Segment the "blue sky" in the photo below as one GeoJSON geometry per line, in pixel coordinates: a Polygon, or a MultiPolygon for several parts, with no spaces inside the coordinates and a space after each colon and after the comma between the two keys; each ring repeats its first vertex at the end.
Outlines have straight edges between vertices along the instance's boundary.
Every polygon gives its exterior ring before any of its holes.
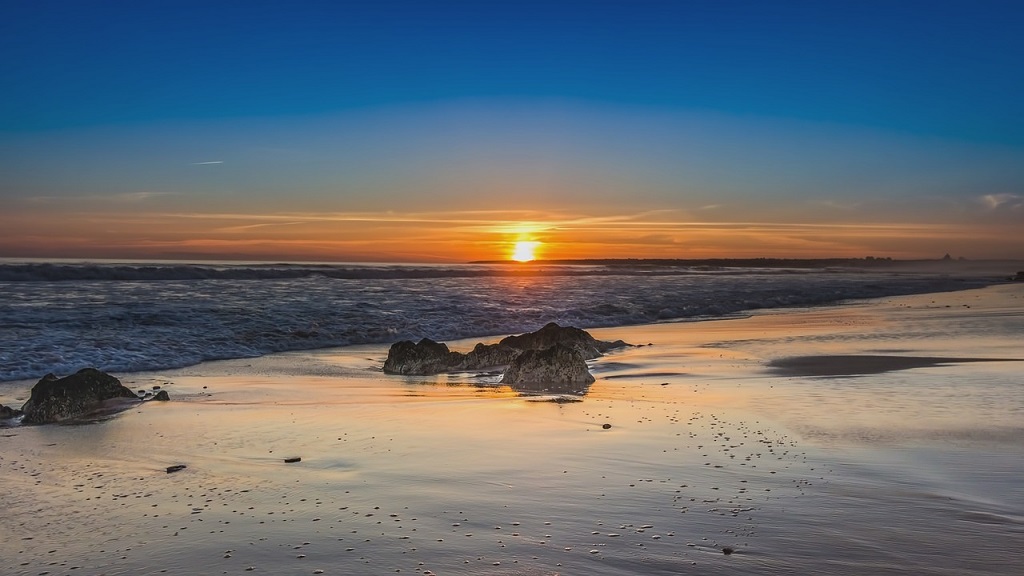
{"type": "Polygon", "coordinates": [[[1003,2],[5,2],[0,31],[0,75],[6,79],[0,103],[0,201],[9,206],[0,239],[0,256],[209,256],[451,260],[480,255],[515,240],[499,230],[517,226],[556,256],[854,255],[1024,257],[1024,150],[1024,4],[1003,2]],[[73,231],[46,239],[32,230],[56,215],[79,218],[73,231]],[[608,223],[604,241],[582,223],[596,218],[608,223]],[[830,238],[819,226],[848,226],[830,238]],[[757,233],[736,234],[736,223],[757,233]]]}

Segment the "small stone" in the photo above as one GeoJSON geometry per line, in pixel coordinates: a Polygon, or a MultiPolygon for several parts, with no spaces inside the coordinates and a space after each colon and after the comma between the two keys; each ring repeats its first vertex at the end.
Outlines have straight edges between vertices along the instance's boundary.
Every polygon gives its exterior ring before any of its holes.
{"type": "Polygon", "coordinates": [[[172,473],[177,472],[186,468],[186,465],[180,464],[176,465],[173,465],[166,468],[166,472],[168,473],[172,473]]]}
{"type": "Polygon", "coordinates": [[[606,430],[611,428],[612,427],[611,424],[607,423],[606,423],[602,425],[602,428],[606,430]]]}
{"type": "Polygon", "coordinates": [[[288,457],[290,458],[285,458],[284,461],[286,463],[296,463],[301,461],[301,457],[288,457]]]}
{"type": "Polygon", "coordinates": [[[727,555],[731,555],[734,551],[735,550],[731,547],[727,546],[723,548],[723,554],[727,555]]]}

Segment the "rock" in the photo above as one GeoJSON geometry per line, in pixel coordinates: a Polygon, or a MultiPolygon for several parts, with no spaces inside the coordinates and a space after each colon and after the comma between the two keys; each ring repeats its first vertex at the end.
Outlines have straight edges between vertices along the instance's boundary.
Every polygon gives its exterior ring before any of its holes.
{"type": "Polygon", "coordinates": [[[170,399],[169,395],[166,390],[161,390],[155,394],[151,400],[156,401],[169,401],[170,399]]]}
{"type": "Polygon", "coordinates": [[[186,465],[180,464],[176,465],[173,465],[166,468],[166,472],[169,474],[172,473],[186,469],[186,465]]]}
{"type": "Polygon", "coordinates": [[[122,385],[118,379],[97,369],[86,368],[72,375],[58,379],[54,374],[47,374],[32,388],[30,398],[21,409],[24,413],[23,423],[34,424],[55,422],[84,415],[102,408],[106,401],[122,398],[138,401],[136,394],[130,389],[122,385]]]}
{"type": "Polygon", "coordinates": [[[416,343],[409,341],[398,342],[391,347],[383,369],[385,373],[409,375],[429,375],[452,371],[478,370],[509,365],[526,350],[544,350],[560,344],[577,350],[585,360],[595,358],[612,349],[629,345],[622,341],[609,342],[597,340],[584,330],[573,327],[562,327],[555,323],[550,323],[537,331],[516,336],[508,336],[496,344],[486,345],[479,342],[471,352],[465,354],[449,350],[446,345],[425,338],[416,343]]]}
{"type": "Polygon", "coordinates": [[[386,374],[418,375],[435,374],[451,370],[453,366],[458,364],[463,355],[451,352],[445,344],[436,342],[423,337],[417,344],[410,341],[401,341],[392,345],[383,369],[386,374]]]}
{"type": "Polygon", "coordinates": [[[734,551],[735,550],[731,547],[727,546],[722,549],[724,555],[731,555],[734,551]]]}
{"type": "Polygon", "coordinates": [[[11,407],[0,404],[0,419],[10,419],[15,418],[22,415],[22,411],[11,407]]]}
{"type": "Polygon", "coordinates": [[[545,350],[557,344],[564,345],[576,349],[586,359],[595,359],[611,349],[628,346],[624,341],[607,342],[598,340],[584,330],[573,327],[562,327],[553,322],[536,331],[516,336],[510,336],[502,339],[497,346],[505,346],[520,350],[545,350]]]}
{"type": "Polygon", "coordinates": [[[606,423],[602,425],[602,428],[606,430],[611,428],[612,426],[611,424],[607,423],[606,423]]]}
{"type": "Polygon", "coordinates": [[[501,343],[489,345],[478,343],[462,360],[456,369],[463,370],[478,370],[502,366],[506,366],[511,363],[513,359],[521,353],[520,349],[510,347],[501,343]]]}
{"type": "Polygon", "coordinates": [[[301,461],[301,457],[289,457],[284,459],[285,464],[286,463],[296,463],[301,461]]]}
{"type": "Polygon", "coordinates": [[[544,350],[526,350],[516,357],[504,372],[501,382],[519,390],[556,392],[575,391],[582,391],[595,380],[588,370],[584,356],[575,348],[562,344],[557,344],[544,350]]]}

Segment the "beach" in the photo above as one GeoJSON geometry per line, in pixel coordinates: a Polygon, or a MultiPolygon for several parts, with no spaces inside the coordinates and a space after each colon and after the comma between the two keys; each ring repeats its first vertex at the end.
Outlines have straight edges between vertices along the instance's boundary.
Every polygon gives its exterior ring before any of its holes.
{"type": "MultiPolygon", "coordinates": [[[[1017,574],[1024,559],[1024,466],[1024,284],[1014,283],[962,291],[887,297],[825,306],[764,309],[737,318],[590,329],[595,337],[634,344],[589,363],[596,380],[583,397],[523,396],[499,384],[496,374],[462,373],[425,377],[384,375],[387,343],[280,353],[158,371],[114,374],[132,389],[166,389],[171,402],[147,403],[100,422],[0,428],[0,500],[4,505],[0,573],[15,575],[66,574],[731,574],[1017,574]]],[[[0,404],[21,405],[34,381],[20,380],[0,387],[0,404]]],[[[496,342],[503,335],[447,342],[452,349],[466,351],[479,341],[496,342]]]]}

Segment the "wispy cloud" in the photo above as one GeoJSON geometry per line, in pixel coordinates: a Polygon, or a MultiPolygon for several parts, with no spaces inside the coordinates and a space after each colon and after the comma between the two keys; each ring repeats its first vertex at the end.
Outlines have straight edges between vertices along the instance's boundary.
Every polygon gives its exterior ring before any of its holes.
{"type": "Polygon", "coordinates": [[[1024,208],[1024,197],[1016,194],[1006,193],[988,194],[980,197],[980,202],[990,210],[1019,210],[1024,208]]]}
{"type": "Polygon", "coordinates": [[[204,165],[215,165],[224,164],[224,160],[215,160],[213,161],[208,161],[194,162],[190,164],[193,165],[197,165],[195,166],[204,165]]]}
{"type": "Polygon", "coordinates": [[[275,226],[292,226],[305,224],[305,222],[299,221],[289,221],[285,222],[281,222],[259,223],[246,225],[232,226],[214,229],[214,232],[222,232],[231,233],[244,232],[256,229],[275,226]]]}
{"type": "Polygon", "coordinates": [[[47,204],[62,203],[60,204],[87,202],[90,203],[126,203],[124,202],[136,203],[143,202],[154,198],[177,195],[177,193],[171,192],[143,191],[121,193],[94,195],[72,196],[35,196],[27,199],[30,203],[47,204]]]}
{"type": "Polygon", "coordinates": [[[845,203],[832,200],[822,200],[814,202],[817,205],[836,210],[848,212],[857,210],[861,207],[861,203],[851,202],[847,202],[845,203]]]}
{"type": "Polygon", "coordinates": [[[95,197],[98,198],[119,201],[142,202],[154,198],[177,195],[175,193],[167,192],[141,191],[137,192],[134,192],[95,197]]]}

